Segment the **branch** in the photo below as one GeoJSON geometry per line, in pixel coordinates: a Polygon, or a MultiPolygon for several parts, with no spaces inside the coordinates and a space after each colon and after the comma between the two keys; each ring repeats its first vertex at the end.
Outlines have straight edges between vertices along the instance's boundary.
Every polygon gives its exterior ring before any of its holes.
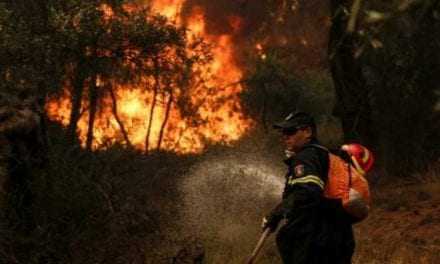
{"type": "Polygon", "coordinates": [[[348,23],[347,28],[347,32],[349,33],[353,33],[355,30],[357,18],[362,4],[362,0],[355,0],[353,3],[351,10],[351,14],[348,23]]]}

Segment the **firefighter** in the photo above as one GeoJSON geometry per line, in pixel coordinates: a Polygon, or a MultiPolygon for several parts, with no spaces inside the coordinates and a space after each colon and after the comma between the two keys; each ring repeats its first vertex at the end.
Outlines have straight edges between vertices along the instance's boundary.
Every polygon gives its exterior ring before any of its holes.
{"type": "Polygon", "coordinates": [[[328,153],[324,149],[313,147],[320,144],[316,138],[316,126],[314,120],[309,114],[302,112],[290,113],[284,120],[274,125],[275,128],[281,131],[283,141],[286,148],[286,157],[284,161],[288,169],[281,203],[263,220],[263,228],[274,232],[282,219],[286,220],[285,224],[279,230],[276,237],[276,241],[279,252],[284,264],[350,264],[354,249],[354,238],[350,219],[346,217],[341,207],[326,200],[322,195],[328,177],[329,163],[328,153]]]}

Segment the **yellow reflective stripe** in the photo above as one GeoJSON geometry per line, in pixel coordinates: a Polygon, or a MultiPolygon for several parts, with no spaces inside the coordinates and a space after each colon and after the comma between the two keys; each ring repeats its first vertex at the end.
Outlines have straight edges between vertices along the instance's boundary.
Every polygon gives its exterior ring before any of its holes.
{"type": "Polygon", "coordinates": [[[300,183],[312,183],[316,184],[322,189],[324,189],[324,182],[317,176],[312,175],[308,175],[300,178],[293,178],[289,179],[288,184],[291,185],[297,184],[300,183]]]}
{"type": "Polygon", "coordinates": [[[365,171],[363,169],[359,164],[357,160],[353,157],[352,156],[352,160],[354,164],[355,169],[362,175],[365,175],[365,171]]]}
{"type": "Polygon", "coordinates": [[[366,163],[369,159],[369,154],[370,154],[368,150],[366,148],[362,147],[363,151],[363,155],[364,153],[362,160],[363,163],[366,163]]]}

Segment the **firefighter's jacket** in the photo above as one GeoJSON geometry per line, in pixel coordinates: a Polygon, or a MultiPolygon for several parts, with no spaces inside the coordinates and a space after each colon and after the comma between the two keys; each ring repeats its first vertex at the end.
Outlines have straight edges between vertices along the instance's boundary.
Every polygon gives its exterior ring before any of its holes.
{"type": "MultiPolygon", "coordinates": [[[[351,224],[345,216],[341,208],[336,207],[334,201],[327,201],[322,195],[328,176],[329,159],[326,151],[307,144],[294,156],[284,161],[288,165],[282,203],[271,213],[276,217],[284,218],[288,221],[280,230],[277,235],[277,245],[284,263],[307,264],[340,264],[351,263],[351,259],[354,249],[354,241],[351,224]]],[[[309,144],[320,144],[316,140],[312,140],[309,144]]]]}

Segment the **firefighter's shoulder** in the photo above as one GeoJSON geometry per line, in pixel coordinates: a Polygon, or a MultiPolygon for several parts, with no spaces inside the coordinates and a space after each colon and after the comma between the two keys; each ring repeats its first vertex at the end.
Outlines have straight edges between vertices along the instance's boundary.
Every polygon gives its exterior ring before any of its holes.
{"type": "Polygon", "coordinates": [[[293,173],[295,176],[295,178],[310,176],[313,176],[314,179],[318,178],[323,182],[327,182],[328,166],[328,154],[323,150],[316,148],[310,147],[305,148],[301,151],[295,156],[295,160],[293,166],[293,173]]]}
{"type": "Polygon", "coordinates": [[[311,166],[315,166],[322,167],[322,164],[327,162],[328,158],[328,156],[327,152],[323,149],[318,148],[313,146],[306,146],[300,151],[299,151],[295,157],[296,163],[304,163],[311,166]]]}

